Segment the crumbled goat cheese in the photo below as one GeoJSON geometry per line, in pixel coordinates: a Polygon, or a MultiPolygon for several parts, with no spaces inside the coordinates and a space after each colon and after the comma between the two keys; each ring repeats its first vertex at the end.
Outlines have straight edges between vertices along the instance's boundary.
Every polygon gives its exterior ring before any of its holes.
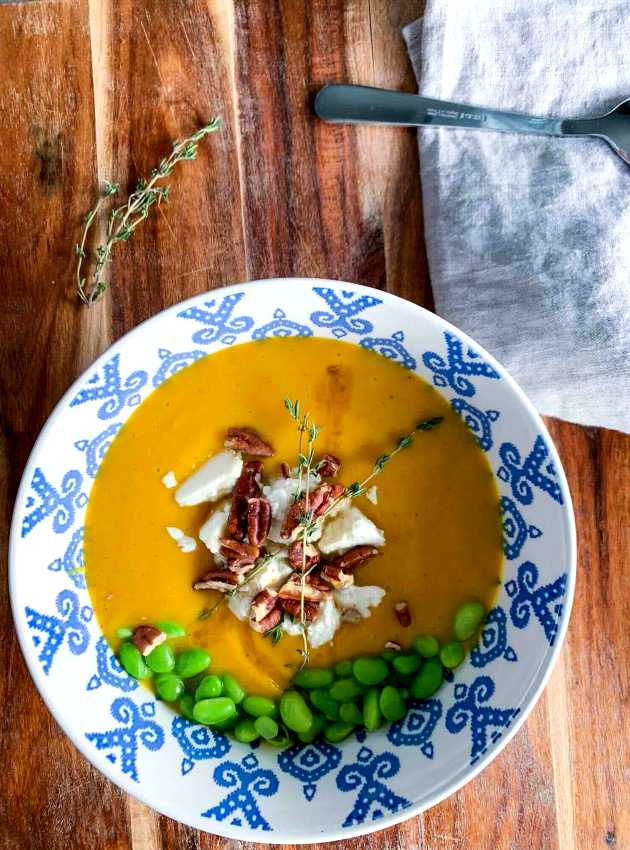
{"type": "Polygon", "coordinates": [[[244,589],[229,597],[228,603],[228,607],[233,614],[240,620],[248,620],[249,618],[251,605],[256,593],[244,589]]]}
{"type": "Polygon", "coordinates": [[[378,486],[374,485],[366,491],[365,496],[372,504],[377,505],[378,503],[377,487],[378,486]]]}
{"type": "Polygon", "coordinates": [[[231,450],[226,450],[214,456],[207,461],[178,488],[174,497],[180,506],[189,506],[214,501],[230,492],[233,488],[242,471],[243,461],[241,455],[231,450]]]}
{"type": "Polygon", "coordinates": [[[227,521],[229,516],[231,505],[230,501],[226,500],[209,516],[200,529],[198,535],[200,539],[214,555],[218,555],[220,550],[220,539],[225,537],[227,521]]]}
{"type": "Polygon", "coordinates": [[[197,545],[195,539],[187,535],[180,529],[176,527],[166,527],[166,530],[170,536],[177,544],[181,551],[185,553],[189,553],[195,550],[197,545]]]}
{"type": "MultiPolygon", "coordinates": [[[[319,614],[315,620],[307,625],[307,637],[309,644],[312,648],[317,648],[331,641],[341,624],[341,615],[332,598],[328,597],[321,604],[319,614]]],[[[294,622],[286,615],[282,623],[284,632],[290,636],[300,636],[302,632],[300,622],[294,622]]]]}
{"type": "Polygon", "coordinates": [[[333,595],[339,608],[343,610],[353,609],[358,611],[363,618],[368,618],[371,614],[370,607],[377,607],[383,599],[385,592],[383,588],[376,586],[362,586],[354,585],[349,587],[335,590],[333,595]]]}
{"type": "MultiPolygon", "coordinates": [[[[272,514],[272,522],[268,538],[273,541],[279,543],[287,542],[279,535],[288,512],[293,503],[298,484],[297,479],[280,477],[263,486],[263,496],[270,502],[272,514]]],[[[320,483],[320,477],[312,472],[310,479],[310,488],[312,489],[320,483]]],[[[316,531],[310,540],[317,540],[320,535],[316,531]]]]}
{"type": "Polygon", "coordinates": [[[173,471],[171,470],[164,475],[161,480],[163,485],[168,489],[174,489],[177,485],[177,480],[175,475],[173,471]]]}
{"type": "Polygon", "coordinates": [[[351,506],[337,517],[326,523],[319,544],[319,548],[324,555],[336,552],[343,552],[359,545],[383,546],[385,542],[384,533],[366,516],[356,507],[351,506]]]}
{"type": "Polygon", "coordinates": [[[283,584],[291,574],[292,570],[288,563],[284,554],[279,553],[278,556],[269,561],[252,580],[247,583],[246,592],[252,591],[257,593],[266,588],[277,590],[283,584]]]}

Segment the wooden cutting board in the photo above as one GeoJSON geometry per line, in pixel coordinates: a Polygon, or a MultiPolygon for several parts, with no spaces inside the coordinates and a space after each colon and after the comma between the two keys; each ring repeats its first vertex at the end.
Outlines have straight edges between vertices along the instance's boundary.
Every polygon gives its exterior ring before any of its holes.
{"type": "MultiPolygon", "coordinates": [[[[308,97],[326,80],[415,88],[399,28],[422,13],[418,0],[37,0],[0,6],[0,368],[1,409],[0,484],[4,544],[19,477],[37,433],[62,393],[105,347],[146,318],[181,299],[227,282],[286,275],[341,278],[388,290],[431,307],[424,246],[416,143],[413,131],[320,125],[311,116],[308,97]],[[224,130],[204,144],[198,160],[174,177],[171,204],[147,221],[112,263],[110,294],[88,311],[75,298],[73,244],[98,182],[110,177],[125,186],[149,171],[171,143],[216,114],[224,116],[224,130]]],[[[550,420],[548,424],[564,463],[574,499],[579,539],[579,577],[568,640],[547,689],[523,729],[487,770],[444,803],[400,826],[343,844],[350,850],[466,850],[561,850],[630,847],[628,749],[630,439],[619,434],[550,420]]],[[[4,581],[0,599],[0,846],[3,850],[255,848],[195,831],[160,816],[118,790],[89,765],[58,728],[34,688],[16,643],[4,581]]]]}

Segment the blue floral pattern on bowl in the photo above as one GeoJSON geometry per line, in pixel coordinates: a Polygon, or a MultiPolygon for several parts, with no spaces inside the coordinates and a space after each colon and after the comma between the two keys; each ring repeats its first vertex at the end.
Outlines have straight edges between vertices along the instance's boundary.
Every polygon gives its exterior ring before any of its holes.
{"type": "Polygon", "coordinates": [[[574,580],[574,532],[568,492],[558,457],[541,422],[495,362],[463,334],[429,313],[385,293],[335,281],[266,281],[207,293],[161,314],[121,340],[92,366],[60,403],[32,454],[17,498],[11,542],[11,590],[17,628],[29,668],[57,718],[89,759],[124,789],[137,792],[157,808],[196,827],[247,841],[332,840],[385,826],[438,801],[496,753],[530,709],[558,651],[570,609],[574,580]],[[168,378],[206,355],[246,341],[285,336],[321,336],[355,343],[420,374],[445,396],[487,454],[499,484],[505,555],[504,583],[469,658],[431,699],[414,703],[404,719],[367,736],[363,732],[339,745],[321,742],[280,751],[243,745],[175,715],[122,670],[94,619],[83,572],[83,526],[90,487],[109,446],[137,405],[168,378]]]}

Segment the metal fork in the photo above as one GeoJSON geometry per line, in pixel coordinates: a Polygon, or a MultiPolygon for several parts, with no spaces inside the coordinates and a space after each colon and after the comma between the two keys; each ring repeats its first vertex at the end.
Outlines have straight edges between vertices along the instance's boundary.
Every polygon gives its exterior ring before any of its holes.
{"type": "Polygon", "coordinates": [[[624,100],[604,115],[588,119],[567,119],[539,117],[429,98],[413,94],[362,86],[330,84],[318,91],[314,106],[316,114],[326,121],[346,123],[374,123],[407,126],[430,126],[470,128],[506,132],[560,136],[586,136],[604,139],[625,162],[630,164],[630,98],[624,100]]]}

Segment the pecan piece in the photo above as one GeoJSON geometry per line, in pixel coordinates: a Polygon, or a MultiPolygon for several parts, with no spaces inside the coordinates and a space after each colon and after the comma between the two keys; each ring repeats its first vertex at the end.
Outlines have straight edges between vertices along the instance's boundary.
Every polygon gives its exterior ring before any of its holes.
{"type": "MultiPolygon", "coordinates": [[[[300,601],[302,593],[302,582],[299,576],[292,575],[286,583],[279,590],[278,595],[281,600],[295,600],[300,601]]],[[[304,585],[304,599],[313,602],[320,602],[324,597],[324,591],[318,587],[305,580],[304,585]]]]}
{"type": "Polygon", "coordinates": [[[229,568],[234,570],[241,567],[252,566],[258,558],[260,553],[259,546],[228,539],[220,539],[220,554],[226,558],[229,568]]]}
{"type": "Polygon", "coordinates": [[[261,491],[260,482],[263,468],[263,464],[259,461],[250,461],[244,464],[241,474],[235,485],[230,512],[227,525],[228,532],[233,539],[240,541],[244,540],[248,532],[248,504],[250,499],[258,497],[261,491]]]}
{"type": "Polygon", "coordinates": [[[336,476],[341,466],[341,461],[335,456],[331,454],[325,454],[318,463],[316,467],[317,472],[323,477],[332,477],[336,476]]]}
{"type": "Polygon", "coordinates": [[[330,586],[328,582],[323,579],[320,570],[315,570],[306,576],[306,583],[311,587],[321,591],[325,594],[328,594],[330,590],[330,586]]]}
{"type": "Polygon", "coordinates": [[[226,448],[244,452],[244,453],[255,456],[266,457],[273,455],[273,449],[268,443],[263,440],[257,432],[249,428],[244,428],[230,427],[227,432],[227,436],[224,444],[226,448]]]}
{"type": "Polygon", "coordinates": [[[352,573],[360,565],[379,554],[379,550],[375,547],[366,545],[361,545],[353,548],[342,554],[337,556],[331,560],[330,565],[340,569],[348,573],[352,573]]]}
{"type": "Polygon", "coordinates": [[[306,570],[318,563],[322,557],[317,549],[313,544],[307,543],[305,547],[302,539],[297,539],[291,543],[288,549],[288,559],[291,566],[295,569],[301,572],[306,570]]]}
{"type": "Polygon", "coordinates": [[[250,624],[253,629],[261,634],[265,634],[278,625],[282,619],[282,608],[279,606],[275,606],[265,618],[258,622],[250,619],[250,624]]]}
{"type": "Polygon", "coordinates": [[[250,609],[250,619],[255,622],[258,623],[265,619],[270,612],[277,606],[278,598],[278,594],[273,590],[265,588],[254,597],[250,609]]]}
{"type": "Polygon", "coordinates": [[[342,622],[353,623],[357,623],[363,618],[357,608],[351,608],[346,609],[342,612],[341,617],[342,622]]]}
{"type": "MultiPolygon", "coordinates": [[[[299,620],[301,616],[301,603],[299,599],[283,599],[281,603],[283,610],[296,620],[299,620]]],[[[319,611],[319,602],[304,601],[304,620],[307,622],[312,622],[316,617],[319,611]]]]}
{"type": "MultiPolygon", "coordinates": [[[[322,484],[310,494],[309,499],[308,510],[313,519],[319,519],[345,492],[345,486],[338,484],[322,484]]],[[[289,540],[299,524],[302,516],[306,511],[306,497],[301,497],[288,511],[281,530],[281,537],[289,540]]]]}
{"type": "Polygon", "coordinates": [[[404,627],[408,627],[411,623],[411,613],[408,605],[406,601],[402,601],[396,603],[394,607],[395,613],[400,625],[404,627]]]}
{"type": "Polygon", "coordinates": [[[390,640],[385,643],[385,649],[388,649],[396,651],[401,651],[401,646],[399,643],[390,640]]]}
{"type": "Polygon", "coordinates": [[[354,583],[354,577],[351,572],[347,572],[339,567],[332,564],[326,564],[321,571],[321,578],[334,588],[337,589],[348,587],[354,583]]]}
{"type": "Polygon", "coordinates": [[[146,656],[156,647],[166,640],[166,634],[152,625],[148,624],[139,626],[134,630],[132,638],[133,642],[142,655],[146,656]]]}
{"type": "Polygon", "coordinates": [[[232,590],[240,585],[243,581],[243,576],[232,571],[228,570],[210,570],[192,585],[194,590],[216,590],[224,592],[232,590]]]}
{"type": "Polygon", "coordinates": [[[286,479],[292,478],[291,477],[291,470],[289,466],[286,462],[282,462],[281,465],[281,470],[282,476],[286,479]]]}
{"type": "Polygon", "coordinates": [[[270,530],[272,517],[271,504],[267,500],[255,497],[248,500],[247,509],[247,537],[250,544],[257,546],[262,545],[266,539],[270,530]]]}

